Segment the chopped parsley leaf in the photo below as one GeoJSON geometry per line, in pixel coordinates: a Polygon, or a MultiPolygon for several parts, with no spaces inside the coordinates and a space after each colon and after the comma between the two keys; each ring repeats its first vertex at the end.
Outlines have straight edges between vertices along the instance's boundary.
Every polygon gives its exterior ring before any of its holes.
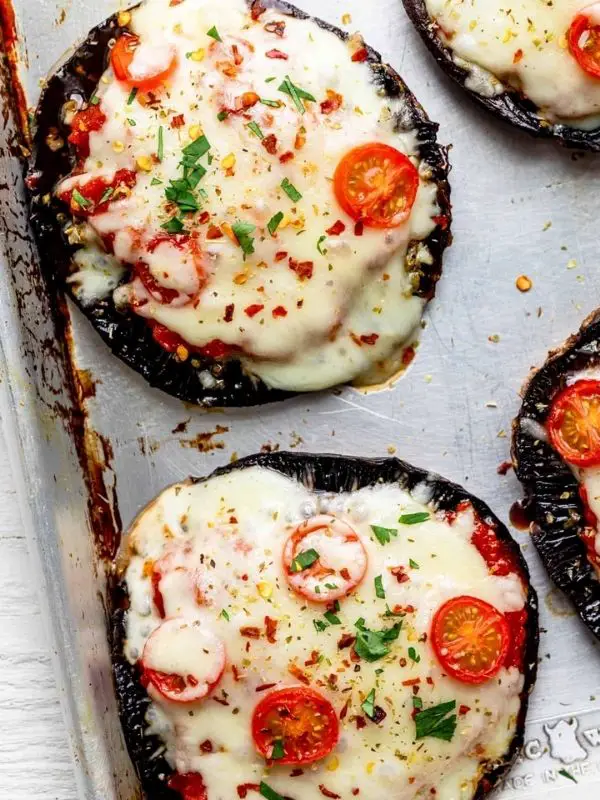
{"type": "Polygon", "coordinates": [[[90,99],[89,101],[90,105],[98,105],[100,102],[100,98],[98,97],[96,93],[94,93],[90,99]]]}
{"type": "Polygon", "coordinates": [[[314,620],[313,621],[314,626],[318,633],[319,632],[323,632],[328,626],[324,621],[318,619],[314,620]]]}
{"type": "Polygon", "coordinates": [[[128,125],[131,127],[135,127],[136,126],[136,122],[135,120],[131,118],[127,118],[128,125]]]}
{"type": "Polygon", "coordinates": [[[327,239],[327,235],[322,235],[318,240],[317,245],[317,249],[320,254],[324,256],[326,255],[327,251],[322,249],[322,243],[327,239]]]}
{"type": "Polygon", "coordinates": [[[270,757],[271,760],[278,760],[284,757],[285,753],[283,742],[283,740],[279,739],[274,741],[273,746],[270,757]]]}
{"type": "Polygon", "coordinates": [[[179,179],[177,180],[172,180],[167,188],[164,190],[167,200],[176,204],[183,213],[199,211],[200,205],[196,197],[192,192],[187,179],[179,179]]]}
{"type": "Polygon", "coordinates": [[[321,592],[321,587],[318,585],[316,585],[314,589],[314,590],[316,594],[320,594],[321,592]]]}
{"type": "Polygon", "coordinates": [[[401,515],[398,521],[400,524],[409,525],[418,524],[426,521],[430,519],[430,514],[427,512],[415,512],[401,515]]]}
{"type": "Polygon", "coordinates": [[[371,689],[371,690],[364,701],[361,705],[361,707],[366,716],[373,720],[375,716],[375,689],[371,689]]]}
{"type": "Polygon", "coordinates": [[[161,225],[161,228],[170,233],[176,234],[181,232],[185,228],[181,219],[177,217],[173,217],[167,222],[161,225]]]}
{"type": "Polygon", "coordinates": [[[84,209],[89,207],[91,205],[91,201],[83,196],[79,191],[75,188],[72,193],[72,199],[76,202],[79,207],[84,209]]]}
{"type": "Polygon", "coordinates": [[[280,102],[278,101],[265,98],[260,98],[260,102],[266,106],[278,108],[280,104],[280,102]]]}
{"type": "Polygon", "coordinates": [[[265,80],[266,83],[270,83],[276,80],[276,78],[277,77],[273,76],[266,79],[265,80]]]}
{"type": "Polygon", "coordinates": [[[574,776],[565,769],[558,770],[558,774],[568,779],[577,784],[578,783],[574,776]]]}
{"type": "Polygon", "coordinates": [[[376,525],[372,525],[371,528],[377,539],[381,545],[388,544],[391,540],[392,537],[396,537],[398,532],[397,529],[386,528],[376,525]]]}
{"type": "Polygon", "coordinates": [[[381,574],[375,577],[374,581],[376,597],[380,599],[385,599],[385,591],[383,585],[382,578],[381,574]]]}
{"type": "Polygon", "coordinates": [[[297,202],[302,199],[302,195],[290,181],[286,178],[284,178],[281,184],[281,187],[288,196],[293,202],[297,202]]]}
{"type": "Polygon", "coordinates": [[[416,734],[416,740],[430,736],[445,741],[451,741],[454,735],[457,725],[457,716],[454,712],[456,708],[456,701],[445,702],[421,711],[415,716],[416,734]]]}
{"type": "Polygon", "coordinates": [[[211,146],[206,136],[203,134],[198,137],[183,149],[184,156],[194,160],[194,162],[200,158],[210,150],[211,146]]]}
{"type": "Polygon", "coordinates": [[[228,115],[228,113],[226,110],[222,110],[217,116],[218,121],[223,121],[227,119],[228,115]]]}
{"type": "Polygon", "coordinates": [[[361,618],[355,624],[357,631],[357,635],[355,645],[355,650],[358,656],[369,662],[373,662],[389,654],[390,650],[387,643],[397,639],[401,630],[402,622],[397,623],[391,628],[380,631],[374,631],[367,629],[364,625],[365,621],[361,618]]]}
{"type": "Polygon", "coordinates": [[[219,42],[223,42],[220,36],[216,27],[217,26],[213,26],[207,33],[208,36],[219,42]]]}
{"type": "Polygon", "coordinates": [[[264,134],[259,126],[256,122],[253,121],[247,124],[247,126],[260,140],[264,139],[264,134]]]}
{"type": "Polygon", "coordinates": [[[268,800],[284,800],[284,798],[267,784],[263,780],[260,784],[259,791],[260,795],[268,800]]]}
{"type": "Polygon", "coordinates": [[[302,101],[303,99],[316,102],[315,96],[294,85],[289,76],[286,75],[285,79],[282,84],[278,87],[278,90],[290,96],[294,102],[298,110],[301,114],[305,113],[306,109],[302,101]]]}
{"type": "Polygon", "coordinates": [[[417,652],[414,647],[410,647],[408,651],[409,658],[415,663],[419,663],[421,660],[421,656],[417,652]]]}
{"type": "Polygon", "coordinates": [[[291,563],[291,572],[296,573],[300,572],[312,566],[319,558],[319,553],[313,549],[309,549],[298,554],[291,563]]]}
{"type": "Polygon", "coordinates": [[[420,569],[420,568],[419,564],[412,559],[409,559],[409,566],[413,569],[420,569]]]}
{"type": "Polygon", "coordinates": [[[341,621],[338,616],[331,611],[327,611],[324,615],[325,619],[329,622],[330,625],[342,625],[341,621]]]}
{"type": "Polygon", "coordinates": [[[158,137],[157,156],[159,161],[162,162],[164,155],[164,139],[163,126],[161,125],[158,129],[158,137]]]}
{"type": "Polygon", "coordinates": [[[137,95],[138,91],[138,87],[133,87],[129,95],[127,100],[127,104],[128,106],[132,104],[137,95]]]}
{"type": "Polygon", "coordinates": [[[423,709],[423,702],[422,698],[416,695],[413,695],[412,700],[413,709],[415,709],[419,710],[423,709]]]}
{"type": "Polygon", "coordinates": [[[386,617],[403,617],[406,615],[402,612],[395,613],[388,607],[390,606],[386,604],[386,610],[383,616],[386,617]]]}
{"type": "Polygon", "coordinates": [[[220,615],[222,617],[227,621],[230,621],[230,618],[228,613],[226,609],[222,609],[220,615]]]}
{"type": "Polygon", "coordinates": [[[254,253],[254,240],[251,234],[255,231],[256,226],[250,223],[241,222],[237,222],[232,225],[233,232],[237,239],[245,257],[254,253]]]}
{"type": "Polygon", "coordinates": [[[114,188],[109,186],[104,192],[100,200],[100,204],[102,204],[106,202],[111,198],[114,193],[114,188]]]}
{"type": "Polygon", "coordinates": [[[154,177],[151,182],[152,187],[153,186],[158,185],[162,185],[163,182],[159,179],[155,177],[154,177]]]}
{"type": "Polygon", "coordinates": [[[338,588],[336,584],[326,583],[325,586],[325,588],[330,590],[334,590],[338,588]]]}

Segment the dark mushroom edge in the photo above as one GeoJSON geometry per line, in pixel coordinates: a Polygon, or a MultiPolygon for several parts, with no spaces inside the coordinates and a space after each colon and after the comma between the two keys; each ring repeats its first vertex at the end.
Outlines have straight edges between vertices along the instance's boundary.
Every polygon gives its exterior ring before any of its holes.
{"type": "MultiPolygon", "coordinates": [[[[398,483],[409,491],[419,484],[426,483],[432,492],[432,502],[440,510],[453,510],[463,501],[469,501],[483,521],[493,526],[498,538],[509,546],[525,577],[529,582],[529,571],[520,549],[505,527],[485,504],[454,483],[397,459],[363,459],[348,456],[303,454],[280,452],[249,456],[217,470],[205,478],[193,478],[194,482],[255,466],[272,469],[292,478],[314,491],[344,493],[377,484],[398,483]]],[[[159,737],[144,735],[146,713],[149,700],[139,681],[138,669],[123,656],[125,636],[125,616],[128,602],[126,587],[117,575],[113,580],[109,593],[113,610],[109,623],[114,676],[122,724],[128,749],[149,800],[181,800],[179,794],[169,789],[166,783],[172,771],[162,754],[164,747],[159,737]]],[[[536,679],[539,636],[537,595],[529,583],[527,602],[526,647],[524,662],[524,685],[515,735],[508,751],[502,760],[491,763],[479,783],[473,800],[482,800],[508,772],[522,747],[529,697],[536,679]]]]}
{"type": "Polygon", "coordinates": [[[579,483],[569,467],[549,444],[535,437],[525,420],[531,420],[540,425],[544,425],[553,399],[565,386],[569,374],[600,365],[600,310],[586,319],[580,331],[569,339],[562,348],[550,354],[546,362],[530,379],[523,391],[522,407],[513,425],[513,439],[512,450],[516,473],[524,488],[526,512],[531,520],[532,539],[553,582],[570,598],[583,621],[596,637],[600,638],[600,584],[594,568],[588,559],[585,546],[580,536],[584,529],[584,506],[579,494],[579,483]]]}
{"type": "MultiPolygon", "coordinates": [[[[110,297],[82,307],[65,281],[76,247],[69,244],[63,233],[60,219],[66,208],[51,193],[57,181],[72,171],[73,159],[67,145],[53,151],[46,142],[50,133],[66,142],[69,130],[61,118],[61,110],[69,97],[78,96],[87,103],[107,66],[111,41],[127,30],[118,24],[118,15],[114,15],[91,31],[88,37],[48,80],[35,113],[35,130],[32,155],[27,178],[32,224],[46,280],[52,289],[65,288],[115,355],[143,376],[149,384],[187,402],[209,407],[238,407],[258,405],[283,399],[293,394],[268,388],[262,381],[243,372],[239,361],[229,359],[222,361],[194,357],[183,362],[156,343],[146,322],[131,312],[120,313],[110,297]],[[203,385],[200,374],[208,370],[218,383],[211,389],[203,385]]],[[[406,102],[405,110],[397,115],[397,130],[417,129],[421,159],[430,166],[433,179],[438,186],[437,199],[440,209],[440,223],[424,241],[432,255],[432,264],[420,266],[420,285],[417,294],[427,300],[434,296],[436,284],[441,275],[443,251],[451,242],[451,209],[447,149],[437,143],[438,125],[430,121],[422,107],[396,72],[382,61],[379,53],[366,45],[375,90],[381,90],[390,98],[403,97],[406,102]]],[[[286,15],[302,19],[312,19],[309,15],[280,0],[261,0],[261,6],[275,9],[286,15]]],[[[312,18],[317,25],[346,41],[348,34],[320,20],[312,18]]]]}
{"type": "Polygon", "coordinates": [[[425,0],[402,0],[407,13],[422,39],[442,70],[468,93],[471,98],[497,116],[535,137],[556,140],[562,145],[571,148],[600,152],[600,127],[589,131],[547,121],[540,114],[539,108],[524,95],[515,89],[509,89],[493,97],[487,97],[468,87],[469,69],[455,63],[452,49],[447,46],[438,35],[436,25],[428,13],[425,0]]]}

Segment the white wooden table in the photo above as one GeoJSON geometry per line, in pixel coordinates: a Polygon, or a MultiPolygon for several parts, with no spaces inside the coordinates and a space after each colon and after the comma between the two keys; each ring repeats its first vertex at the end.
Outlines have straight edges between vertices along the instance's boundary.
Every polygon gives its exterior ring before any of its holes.
{"type": "Polygon", "coordinates": [[[76,800],[74,774],[50,659],[49,648],[42,623],[37,588],[32,581],[27,549],[4,439],[0,428],[0,799],[5,800],[76,800]]]}

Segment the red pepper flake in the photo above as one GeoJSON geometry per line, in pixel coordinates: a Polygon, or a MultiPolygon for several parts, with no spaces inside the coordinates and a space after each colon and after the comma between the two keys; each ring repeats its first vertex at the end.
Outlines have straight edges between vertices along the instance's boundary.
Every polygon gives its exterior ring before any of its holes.
{"type": "Polygon", "coordinates": [[[365,717],[364,717],[360,715],[354,717],[354,720],[356,724],[357,730],[361,730],[365,728],[367,724],[365,717]]]}
{"type": "Polygon", "coordinates": [[[223,233],[220,227],[216,225],[211,224],[207,230],[206,236],[207,240],[214,240],[219,239],[223,237],[223,233]]]}
{"type": "Polygon", "coordinates": [[[360,220],[356,222],[354,230],[355,235],[358,237],[362,236],[364,232],[364,221],[360,220]]]}
{"type": "Polygon", "coordinates": [[[295,158],[294,152],[288,151],[286,153],[282,154],[279,158],[280,163],[284,164],[290,161],[295,158]]]}
{"type": "Polygon", "coordinates": [[[402,355],[402,364],[406,367],[410,365],[414,359],[416,352],[414,346],[409,346],[405,348],[405,349],[402,355]]]}
{"type": "Polygon", "coordinates": [[[288,313],[284,306],[278,306],[272,310],[272,315],[274,318],[285,317],[288,313]]]}
{"type": "Polygon", "coordinates": [[[409,581],[410,579],[409,575],[406,573],[405,568],[401,566],[394,567],[388,568],[393,576],[396,577],[397,581],[401,584],[409,581]]]}
{"type": "Polygon", "coordinates": [[[236,98],[235,105],[237,110],[246,110],[254,106],[260,101],[260,97],[257,93],[253,92],[247,92],[242,95],[236,98]]]}
{"type": "Polygon", "coordinates": [[[421,679],[417,677],[418,678],[410,679],[406,680],[402,682],[402,685],[406,687],[414,687],[419,685],[421,681],[421,679]]]}
{"type": "Polygon", "coordinates": [[[290,777],[298,777],[304,774],[303,770],[299,768],[295,768],[290,774],[290,777]]]}
{"type": "Polygon", "coordinates": [[[235,664],[232,664],[232,672],[234,679],[235,682],[239,682],[241,681],[243,677],[239,670],[235,664]]]}
{"type": "Polygon", "coordinates": [[[294,145],[295,150],[301,150],[306,143],[306,133],[305,129],[301,129],[296,135],[294,145]]]}
{"type": "Polygon", "coordinates": [[[364,46],[355,52],[352,56],[352,62],[363,62],[367,60],[368,56],[368,51],[364,46]]]}
{"type": "Polygon", "coordinates": [[[343,105],[343,96],[333,90],[327,89],[326,93],[328,98],[320,104],[321,112],[322,114],[327,115],[336,111],[343,105]]]}
{"type": "Polygon", "coordinates": [[[373,333],[366,335],[360,335],[360,341],[367,345],[375,345],[380,335],[373,333]]]}
{"type": "Polygon", "coordinates": [[[260,639],[260,630],[258,627],[248,626],[240,628],[240,634],[247,638],[256,639],[260,639]]]}
{"type": "Polygon", "coordinates": [[[203,212],[202,212],[198,218],[198,221],[200,224],[204,224],[208,222],[210,218],[210,216],[209,212],[205,211],[203,212]]]}
{"type": "Polygon", "coordinates": [[[352,795],[354,796],[358,796],[360,792],[360,789],[358,788],[353,788],[351,791],[352,795]]]}
{"type": "Polygon", "coordinates": [[[252,318],[264,309],[264,305],[258,304],[254,304],[249,306],[245,309],[245,313],[248,317],[252,318]]]}
{"type": "Polygon", "coordinates": [[[237,786],[237,791],[238,797],[243,799],[247,797],[249,791],[260,792],[260,784],[246,783],[237,786]]]}
{"type": "Polygon", "coordinates": [[[258,21],[262,15],[266,12],[266,8],[262,6],[261,0],[253,0],[251,7],[250,13],[252,21],[258,21]]]}
{"type": "Polygon", "coordinates": [[[323,783],[319,787],[320,792],[326,797],[332,800],[341,800],[341,796],[327,789],[323,783]]]}
{"type": "Polygon", "coordinates": [[[170,0],[169,5],[170,7],[174,7],[182,3],[184,1],[182,0],[170,0]]]}
{"type": "Polygon", "coordinates": [[[285,31],[286,23],[280,19],[276,21],[270,22],[264,25],[265,31],[272,33],[282,38],[283,38],[285,31]]]}
{"type": "Polygon", "coordinates": [[[214,748],[213,749],[213,745],[211,741],[207,739],[199,745],[200,751],[204,753],[212,753],[214,748]]]}
{"type": "Polygon", "coordinates": [[[347,700],[342,709],[339,716],[340,720],[344,720],[346,716],[350,705],[350,699],[347,699],[347,700]]]}
{"type": "Polygon", "coordinates": [[[278,143],[277,137],[273,134],[269,134],[262,140],[262,144],[266,151],[270,154],[274,155],[277,149],[278,143]]]}
{"type": "Polygon", "coordinates": [[[289,266],[291,270],[297,274],[300,280],[307,280],[312,278],[314,265],[312,261],[299,262],[290,256],[289,261],[289,266]]]}
{"type": "Polygon", "coordinates": [[[432,677],[430,676],[428,676],[426,680],[427,684],[432,686],[434,685],[434,681],[432,677]]]}
{"type": "Polygon", "coordinates": [[[255,692],[259,693],[260,692],[266,691],[276,686],[276,683],[267,683],[256,687],[255,692]]]}
{"type": "Polygon", "coordinates": [[[275,255],[275,262],[279,262],[286,259],[288,255],[287,251],[278,251],[275,255]]]}
{"type": "Polygon", "coordinates": [[[310,659],[304,662],[304,665],[308,667],[309,666],[313,666],[319,663],[319,655],[320,655],[318,650],[312,650],[310,659]]]}
{"type": "Polygon", "coordinates": [[[435,224],[443,230],[447,229],[449,224],[449,218],[445,215],[439,215],[432,218],[435,224]]]}
{"type": "Polygon", "coordinates": [[[345,649],[353,645],[356,641],[356,637],[351,634],[343,634],[339,640],[337,646],[339,650],[345,649]]]}
{"type": "Polygon", "coordinates": [[[327,235],[332,236],[338,236],[342,234],[346,230],[346,226],[341,220],[337,220],[330,228],[326,230],[327,235]]]}
{"type": "Polygon", "coordinates": [[[270,59],[285,60],[289,58],[287,54],[277,49],[272,49],[266,53],[266,57],[270,59]]]}
{"type": "Polygon", "coordinates": [[[267,616],[266,615],[264,622],[265,622],[267,642],[271,643],[276,643],[276,636],[278,621],[267,616]]]}
{"type": "Polygon", "coordinates": [[[180,114],[173,117],[170,124],[172,128],[176,129],[185,126],[185,118],[183,114],[180,114]]]}
{"type": "Polygon", "coordinates": [[[515,53],[513,59],[513,63],[515,64],[519,63],[522,59],[524,55],[524,53],[522,49],[518,49],[515,53]]]}
{"type": "Polygon", "coordinates": [[[301,669],[295,664],[291,664],[288,668],[289,673],[295,677],[298,681],[306,685],[310,685],[310,679],[308,675],[301,669]]]}
{"type": "Polygon", "coordinates": [[[340,574],[343,579],[348,581],[349,579],[350,581],[350,575],[349,570],[345,567],[340,570],[340,574]]]}
{"type": "Polygon", "coordinates": [[[464,705],[460,705],[459,710],[459,716],[463,716],[470,712],[471,708],[468,706],[464,705]]]}
{"type": "Polygon", "coordinates": [[[505,476],[510,470],[513,466],[512,462],[508,461],[504,461],[498,466],[497,471],[497,475],[505,476]]]}

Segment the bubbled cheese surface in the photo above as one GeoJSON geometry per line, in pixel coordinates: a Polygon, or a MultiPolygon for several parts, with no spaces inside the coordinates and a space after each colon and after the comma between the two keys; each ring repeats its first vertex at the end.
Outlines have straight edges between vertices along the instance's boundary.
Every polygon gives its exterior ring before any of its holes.
{"type": "MultiPolygon", "coordinates": [[[[409,241],[425,239],[435,226],[437,191],[426,164],[419,163],[415,132],[397,133],[395,115],[404,110],[403,99],[391,100],[378,91],[368,64],[351,61],[356,48],[310,21],[291,18],[271,10],[252,22],[245,0],[186,0],[174,6],[167,0],[148,0],[133,12],[129,27],[142,42],[133,64],[142,72],[155,58],[157,67],[165,64],[165,46],[177,52],[178,67],[156,103],[143,105],[108,70],[96,90],[108,122],[90,137],[90,155],[85,164],[85,178],[113,174],[116,169],[137,169],[137,182],[129,197],[111,202],[108,212],[90,217],[88,240],[113,234],[117,262],[147,261],[154,280],[183,294],[171,303],[160,303],[146,291],[138,278],[115,292],[116,303],[133,305],[136,313],[166,326],[197,348],[217,339],[242,351],[246,369],[274,387],[297,390],[318,389],[355,378],[409,343],[417,330],[425,301],[414,295],[405,263],[409,241]],[[334,200],[332,177],[341,157],[355,146],[375,141],[390,144],[412,158],[421,174],[418,196],[410,218],[402,226],[387,230],[365,228],[362,236],[355,235],[355,223],[334,200]],[[186,221],[186,230],[196,230],[201,253],[195,262],[175,247],[161,247],[149,255],[146,245],[170,217],[164,193],[171,179],[181,178],[182,149],[202,131],[212,147],[198,162],[208,171],[199,185],[203,210],[210,213],[210,224],[232,226],[240,222],[255,226],[252,236],[255,253],[246,255],[227,234],[214,241],[206,238],[209,223],[198,224],[199,213],[186,221]],[[306,112],[301,114],[291,97],[278,89],[287,77],[317,101],[304,101],[306,112]],[[218,119],[223,109],[233,109],[247,92],[254,92],[271,104],[257,103],[245,113],[218,119]],[[312,263],[312,278],[303,280],[289,267],[290,259],[312,263]],[[256,123],[264,136],[277,136],[277,154],[270,154],[249,124],[256,123]],[[342,96],[341,107],[326,115],[320,110],[330,91],[342,96]],[[267,230],[268,221],[280,211],[285,217],[274,237],[267,230]],[[301,200],[292,200],[280,186],[285,178],[302,194],[301,200]],[[341,236],[326,233],[339,219],[346,227],[341,236]],[[285,22],[282,38],[266,28],[281,21],[285,22]],[[152,159],[150,170],[140,169],[138,158],[152,159]],[[197,267],[203,275],[203,289],[196,293],[197,267]],[[284,53],[287,59],[267,57],[273,49],[284,53]],[[295,157],[282,164],[278,157],[290,151],[295,157]],[[252,317],[244,312],[253,305],[262,307],[252,317]],[[215,26],[221,43],[207,34],[215,26]],[[157,160],[160,134],[162,161],[157,160]],[[306,143],[298,150],[298,135],[306,143]]],[[[79,262],[75,280],[84,301],[97,292],[99,272],[79,262]]],[[[58,187],[62,190],[83,179],[76,175],[58,187]]],[[[107,282],[105,294],[114,288],[107,282]]]]}
{"type": "Polygon", "coordinates": [[[291,479],[265,468],[251,467],[195,484],[185,483],[168,488],[134,523],[129,540],[131,556],[125,577],[131,601],[126,623],[126,657],[136,663],[146,642],[161,621],[152,602],[150,576],[153,562],[166,556],[180,567],[161,583],[166,615],[200,621],[223,639],[227,653],[227,668],[213,695],[190,707],[155,699],[148,713],[149,731],[165,739],[167,760],[180,772],[201,772],[209,800],[233,800],[238,785],[265,781],[280,794],[297,800],[322,800],[321,786],[345,799],[357,795],[364,800],[428,798],[433,788],[439,800],[471,800],[486,761],[503,757],[515,732],[524,678],[516,668],[502,669],[494,680],[475,688],[444,677],[427,639],[432,617],[439,605],[454,596],[468,594],[484,599],[506,613],[523,608],[525,594],[517,576],[493,577],[470,539],[473,529],[473,513],[465,510],[452,525],[396,485],[381,485],[338,496],[315,494],[291,479]],[[279,687],[300,685],[290,668],[302,670],[312,687],[327,697],[339,714],[347,704],[338,745],[329,757],[290,778],[292,767],[276,766],[269,769],[255,751],[249,727],[253,709],[265,693],[255,690],[268,683],[279,687]],[[354,593],[340,601],[339,624],[317,631],[313,621],[323,621],[324,605],[310,604],[291,591],[282,570],[282,552],[289,533],[305,519],[321,513],[334,514],[357,530],[370,561],[365,579],[354,593]],[[390,644],[390,654],[372,663],[350,661],[350,650],[337,648],[341,635],[356,633],[354,624],[360,616],[373,631],[390,627],[397,619],[385,618],[386,606],[414,607],[404,617],[399,638],[390,644]],[[459,715],[457,731],[450,742],[430,738],[414,741],[413,684],[426,707],[453,700],[467,712],[459,715]],[[360,731],[354,719],[362,714],[361,704],[371,690],[387,716],[379,725],[369,721],[360,731]],[[398,536],[382,546],[373,534],[371,524],[398,529],[398,536]],[[399,514],[429,512],[429,520],[413,525],[398,524],[399,514]],[[275,642],[269,642],[265,633],[265,616],[277,622],[275,642]],[[411,579],[400,584],[389,570],[403,565],[411,579]],[[376,597],[374,579],[381,574],[386,600],[376,597]],[[250,626],[259,629],[261,638],[247,638],[239,631],[250,626]],[[213,752],[203,753],[199,745],[209,739],[213,752]]]}
{"type": "MultiPolygon", "coordinates": [[[[565,121],[587,128],[591,118],[600,115],[600,81],[586,74],[567,49],[566,35],[575,16],[590,4],[580,0],[517,0],[507,3],[502,0],[425,0],[429,14],[439,25],[442,38],[458,57],[484,68],[500,80],[520,90],[541,109],[541,114],[551,121],[565,121]]],[[[487,81],[479,81],[479,91],[493,94],[494,88],[487,81]]],[[[592,119],[593,126],[600,124],[599,119],[592,119]]]]}

